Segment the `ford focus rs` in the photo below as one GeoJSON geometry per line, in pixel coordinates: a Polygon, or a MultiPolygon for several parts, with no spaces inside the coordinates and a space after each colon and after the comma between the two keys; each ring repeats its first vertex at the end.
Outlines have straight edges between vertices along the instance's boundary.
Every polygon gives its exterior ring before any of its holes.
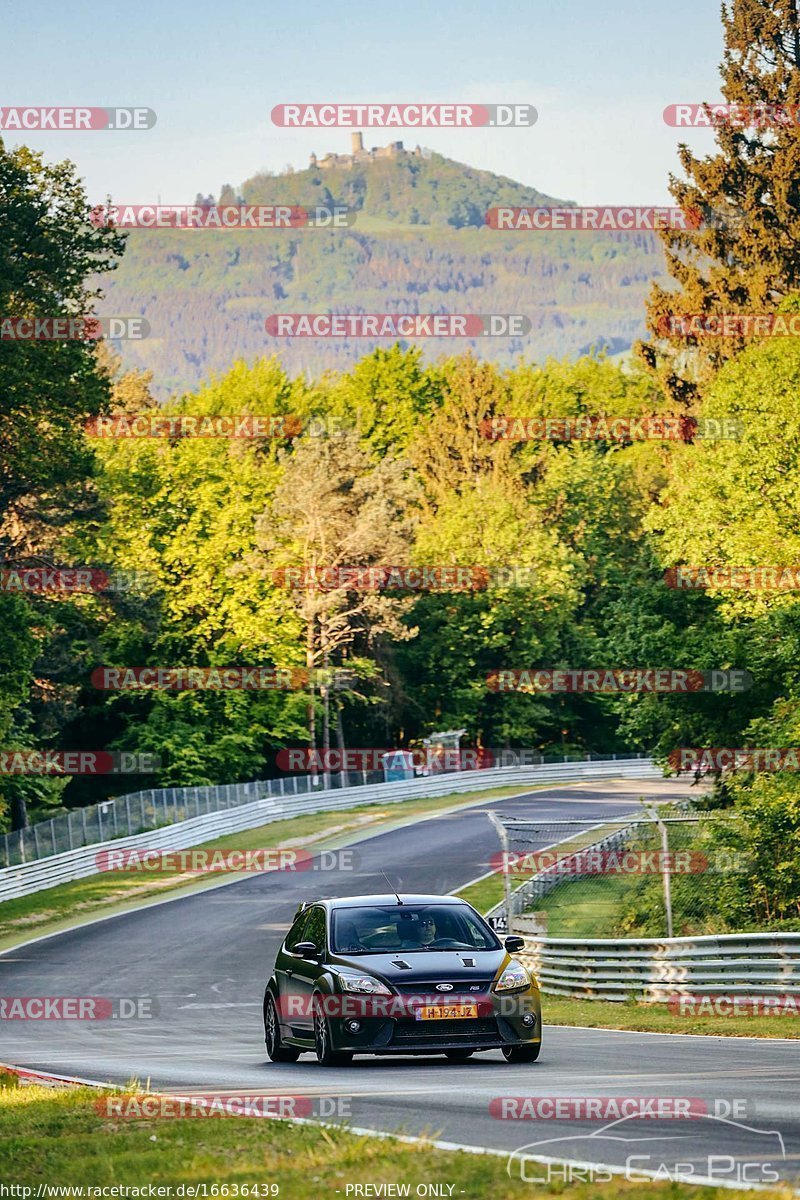
{"type": "Polygon", "coordinates": [[[525,966],[512,956],[524,948],[523,938],[507,937],[502,944],[490,926],[468,903],[453,897],[390,894],[330,899],[301,906],[279,952],[264,996],[264,1026],[268,1058],[275,1062],[295,1062],[303,1052],[315,1052],[319,1063],[328,1066],[347,1064],[354,1054],[445,1054],[450,1060],[463,1061],[479,1050],[501,1049],[508,1063],[533,1062],[541,1047],[541,1012],[538,986],[525,966]]]}

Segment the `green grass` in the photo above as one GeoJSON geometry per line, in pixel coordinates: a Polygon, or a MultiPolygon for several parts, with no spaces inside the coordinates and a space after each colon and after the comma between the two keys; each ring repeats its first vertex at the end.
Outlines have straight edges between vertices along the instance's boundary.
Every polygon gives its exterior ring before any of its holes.
{"type": "MultiPolygon", "coordinates": [[[[101,1093],[87,1089],[54,1090],[38,1086],[17,1086],[15,1077],[0,1077],[0,1159],[4,1184],[35,1188],[39,1185],[78,1186],[178,1187],[205,1184],[210,1197],[214,1185],[240,1186],[253,1185],[278,1185],[280,1200],[306,1200],[310,1196],[346,1196],[347,1184],[410,1184],[412,1196],[417,1185],[427,1183],[451,1184],[454,1200],[491,1197],[495,1200],[519,1200],[523,1184],[507,1175],[505,1156],[444,1152],[423,1143],[405,1144],[393,1139],[359,1137],[342,1130],[256,1118],[110,1120],[94,1110],[101,1093]]],[[[615,1179],[611,1183],[538,1185],[536,1195],[558,1195],[564,1200],[633,1200],[642,1194],[642,1185],[615,1179]]],[[[723,1189],[676,1184],[656,1184],[647,1187],[651,1200],[730,1200],[723,1189]]],[[[787,1200],[791,1192],[786,1188],[760,1193],[767,1198],[787,1200]]],[[[520,1123],[519,1145],[530,1140],[530,1128],[520,1123]]]]}
{"type": "MultiPolygon", "coordinates": [[[[549,937],[600,938],[614,936],[613,932],[625,910],[625,898],[638,888],[639,879],[633,876],[607,875],[591,877],[572,883],[565,883],[537,902],[537,911],[547,914],[547,929],[549,937]]],[[[647,936],[658,936],[664,933],[664,928],[656,932],[647,936]]]]}
{"type": "MultiPolygon", "coordinates": [[[[550,936],[604,936],[604,930],[610,929],[621,905],[620,887],[629,881],[623,876],[605,876],[575,884],[564,884],[551,895],[537,902],[537,910],[558,918],[548,930],[550,936]],[[597,888],[597,884],[613,886],[607,889],[597,888]],[[569,894],[569,907],[565,901],[569,894]]],[[[466,900],[484,914],[504,899],[503,875],[497,873],[473,883],[458,892],[459,896],[466,900]]],[[[612,823],[591,831],[583,831],[558,843],[559,856],[577,850],[593,843],[618,828],[618,824],[612,823]]],[[[515,890],[536,872],[532,870],[522,874],[512,874],[510,878],[511,890],[515,890]]]]}
{"type": "MultiPolygon", "coordinates": [[[[222,877],[236,878],[236,872],[217,872],[204,876],[173,870],[153,875],[136,872],[106,872],[0,903],[0,949],[8,948],[30,936],[55,931],[88,916],[114,912],[155,900],[179,890],[198,890],[213,885],[222,877]]],[[[216,838],[204,844],[203,849],[224,851],[300,847],[318,850],[349,844],[359,836],[387,829],[412,817],[418,819],[467,806],[483,800],[498,799],[536,789],[531,785],[518,785],[483,792],[455,793],[439,798],[425,798],[384,805],[364,805],[357,808],[304,815],[216,838]]],[[[96,849],[107,849],[109,843],[96,849]]]]}
{"type": "Polygon", "coordinates": [[[484,914],[504,899],[504,887],[502,875],[495,873],[477,881],[460,890],[457,895],[469,903],[480,912],[484,914]]]}
{"type": "Polygon", "coordinates": [[[665,1004],[653,1004],[633,1001],[615,1002],[542,995],[543,1021],[545,1025],[572,1025],[636,1031],[775,1038],[800,1038],[800,1016],[692,1016],[670,1012],[665,1004]]]}
{"type": "MultiPolygon", "coordinates": [[[[670,1012],[666,1005],[630,1001],[626,1003],[542,995],[543,1019],[545,1024],[595,1027],[624,1030],[776,1038],[800,1038],[800,1018],[791,1016],[694,1016],[670,1012]]],[[[566,884],[538,903],[536,910],[558,918],[548,922],[548,935],[582,938],[607,936],[621,910],[626,891],[636,885],[635,878],[612,875],[583,880],[580,885],[566,884]]],[[[493,874],[469,885],[457,893],[484,914],[504,898],[503,875],[493,874]]],[[[575,849],[603,835],[601,830],[590,835],[583,833],[558,845],[560,850],[575,849]]],[[[524,877],[511,876],[512,890],[524,881],[524,877]]]]}

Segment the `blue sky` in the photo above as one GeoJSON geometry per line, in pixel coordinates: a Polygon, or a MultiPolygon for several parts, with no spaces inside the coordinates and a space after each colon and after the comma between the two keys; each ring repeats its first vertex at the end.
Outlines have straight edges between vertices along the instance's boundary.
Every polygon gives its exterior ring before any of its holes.
{"type": "Polygon", "coordinates": [[[77,163],[93,202],[110,193],[118,202],[188,202],[200,191],[217,193],[223,182],[237,185],[259,169],[307,166],[309,153],[349,149],[348,129],[288,131],[271,126],[269,111],[278,102],[415,101],[531,102],[540,118],[532,129],[488,130],[364,131],[368,146],[401,137],[411,146],[419,140],[440,153],[582,203],[665,203],[668,171],[677,169],[676,146],[680,136],[699,153],[714,146],[710,131],[677,131],[662,124],[666,104],[718,99],[722,41],[717,0],[673,0],[668,7],[651,0],[518,0],[514,5],[480,4],[472,0],[353,0],[341,6],[314,0],[278,4],[268,0],[141,0],[128,8],[78,0],[4,0],[0,68],[0,105],[145,105],[158,111],[158,125],[151,131],[28,133],[23,140],[52,159],[69,157],[77,163]]]}

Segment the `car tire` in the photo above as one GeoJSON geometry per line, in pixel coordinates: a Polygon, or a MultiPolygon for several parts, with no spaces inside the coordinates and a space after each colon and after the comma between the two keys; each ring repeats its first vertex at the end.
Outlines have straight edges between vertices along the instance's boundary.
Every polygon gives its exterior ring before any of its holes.
{"type": "Polygon", "coordinates": [[[298,1048],[285,1045],[282,1040],[275,1003],[271,993],[267,992],[264,1003],[264,1020],[266,1049],[269,1059],[273,1062],[297,1062],[301,1052],[298,1048]]]}
{"type": "Polygon", "coordinates": [[[444,1051],[446,1058],[451,1061],[458,1062],[467,1061],[475,1053],[474,1049],[460,1048],[444,1051]]]}
{"type": "Polygon", "coordinates": [[[523,1045],[503,1047],[502,1052],[507,1063],[530,1063],[536,1061],[539,1056],[541,1048],[541,1043],[537,1043],[530,1045],[523,1045]]]}
{"type": "Polygon", "coordinates": [[[332,1050],[330,1030],[327,1018],[322,1010],[318,997],[315,996],[312,1003],[313,1011],[313,1023],[315,1050],[318,1063],[324,1067],[345,1066],[352,1062],[353,1052],[337,1051],[332,1050]]]}

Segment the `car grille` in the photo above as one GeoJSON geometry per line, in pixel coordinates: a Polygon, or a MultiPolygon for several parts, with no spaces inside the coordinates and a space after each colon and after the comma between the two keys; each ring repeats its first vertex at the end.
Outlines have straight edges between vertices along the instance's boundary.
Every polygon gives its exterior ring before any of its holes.
{"type": "Polygon", "coordinates": [[[434,1044],[443,1042],[465,1041],[469,1042],[484,1041],[494,1042],[499,1039],[497,1023],[494,1018],[439,1020],[426,1027],[426,1022],[397,1020],[391,1044],[402,1042],[413,1042],[419,1045],[434,1044]]]}
{"type": "Polygon", "coordinates": [[[400,995],[430,995],[438,998],[445,1002],[451,1002],[457,996],[460,1002],[463,997],[473,997],[483,994],[489,994],[493,979],[469,979],[469,981],[452,981],[454,989],[450,992],[437,992],[436,987],[438,983],[446,982],[440,977],[427,981],[416,981],[412,983],[404,981],[392,981],[392,985],[400,995]],[[477,987],[478,991],[473,993],[472,989],[477,987]]]}

